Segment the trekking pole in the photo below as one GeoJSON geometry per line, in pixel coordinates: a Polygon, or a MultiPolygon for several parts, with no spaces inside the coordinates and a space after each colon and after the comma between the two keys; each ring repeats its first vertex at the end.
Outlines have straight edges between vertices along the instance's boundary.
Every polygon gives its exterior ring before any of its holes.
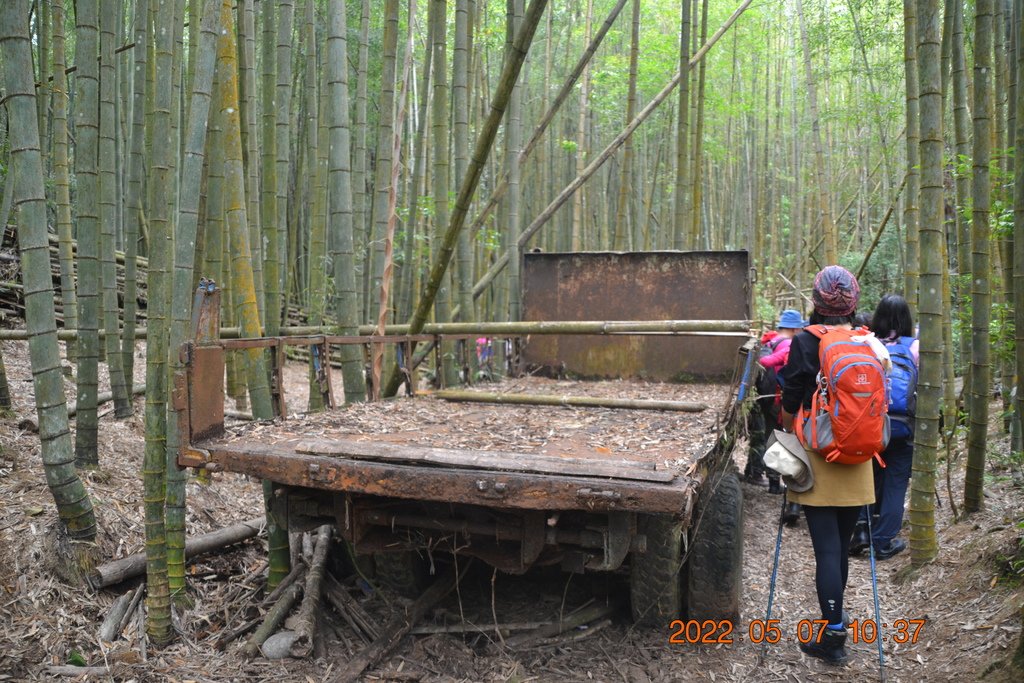
{"type": "MultiPolygon", "coordinates": [[[[770,586],[765,622],[766,630],[771,617],[777,574],[781,545],[787,499],[787,495],[781,495],[782,503],[779,520],[770,586]]],[[[768,643],[766,638],[763,642],[761,652],[759,656],[759,662],[763,659],[767,652],[768,643]]]]}
{"type": "Polygon", "coordinates": [[[879,669],[879,680],[883,683],[885,682],[884,657],[882,643],[882,639],[876,636],[880,623],[880,613],[876,569],[876,564],[872,530],[871,525],[871,514],[870,505],[865,505],[867,520],[869,540],[870,556],[870,564],[874,604],[876,641],[878,653],[879,669]]]}

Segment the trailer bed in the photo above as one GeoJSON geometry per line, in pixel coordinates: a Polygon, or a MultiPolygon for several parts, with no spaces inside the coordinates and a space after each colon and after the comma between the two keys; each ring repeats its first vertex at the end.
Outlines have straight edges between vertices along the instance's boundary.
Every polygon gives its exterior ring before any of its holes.
{"type": "Polygon", "coordinates": [[[192,444],[217,469],[246,473],[285,484],[350,493],[445,502],[495,505],[508,508],[623,510],[687,514],[707,468],[700,466],[714,451],[732,414],[732,386],[721,384],[668,384],[631,381],[583,382],[524,378],[477,386],[480,391],[688,401],[704,402],[708,408],[698,413],[580,407],[518,406],[447,402],[429,395],[369,403],[281,420],[228,426],[222,435],[192,444]]]}

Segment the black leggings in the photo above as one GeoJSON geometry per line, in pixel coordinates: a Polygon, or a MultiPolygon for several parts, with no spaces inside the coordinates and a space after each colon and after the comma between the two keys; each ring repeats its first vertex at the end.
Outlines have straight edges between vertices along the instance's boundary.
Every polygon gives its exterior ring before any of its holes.
{"type": "Polygon", "coordinates": [[[827,619],[830,624],[836,624],[842,622],[843,597],[848,575],[848,553],[851,539],[861,507],[810,506],[804,505],[804,509],[816,561],[816,587],[822,618],[827,619]]]}

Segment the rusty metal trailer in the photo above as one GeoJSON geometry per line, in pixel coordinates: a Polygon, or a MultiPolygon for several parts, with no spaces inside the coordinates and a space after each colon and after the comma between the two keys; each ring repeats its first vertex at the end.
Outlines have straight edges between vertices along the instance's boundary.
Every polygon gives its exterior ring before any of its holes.
{"type": "MultiPolygon", "coordinates": [[[[356,555],[372,555],[379,580],[410,592],[420,588],[423,551],[445,550],[477,557],[504,571],[518,573],[536,565],[557,564],[572,572],[629,570],[632,616],[643,623],[664,626],[685,608],[692,618],[734,618],[738,615],[742,553],[742,511],[740,487],[729,458],[742,418],[741,406],[750,372],[752,343],[731,342],[733,366],[729,379],[693,389],[709,404],[703,413],[679,413],[613,409],[444,404],[436,397],[419,396],[362,404],[271,422],[225,427],[224,357],[231,350],[265,346],[278,359],[273,388],[283,415],[284,389],[280,374],[286,345],[304,345],[315,349],[314,357],[329,358],[332,345],[370,342],[370,338],[323,336],[238,340],[217,340],[209,304],[197,306],[197,338],[182,349],[185,370],[174,379],[180,441],[178,465],[247,474],[274,482],[271,513],[291,530],[309,529],[331,521],[356,555]],[[613,434],[658,434],[646,443],[608,437],[613,434]],[[473,431],[503,437],[481,441],[471,438],[473,431]],[[507,436],[517,424],[524,425],[522,440],[507,436]],[[467,426],[456,435],[452,425],[467,426]]],[[[326,405],[334,405],[329,363],[318,365],[326,405]]],[[[633,386],[649,398],[671,391],[672,385],[653,383],[633,386]]],[[[393,336],[373,340],[406,345],[421,338],[393,336]]]]}

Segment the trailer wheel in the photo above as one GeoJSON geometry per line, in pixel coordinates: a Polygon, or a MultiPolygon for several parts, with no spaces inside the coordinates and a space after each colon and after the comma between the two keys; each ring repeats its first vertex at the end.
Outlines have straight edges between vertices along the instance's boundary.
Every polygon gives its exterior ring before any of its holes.
{"type": "Polygon", "coordinates": [[[730,619],[734,624],[739,622],[743,558],[743,516],[742,493],[738,478],[734,472],[729,472],[720,479],[709,498],[701,502],[698,512],[699,523],[692,541],[687,566],[687,618],[692,619],[730,619]]]}
{"type": "Polygon", "coordinates": [[[633,553],[630,564],[630,592],[632,617],[635,623],[640,626],[665,628],[674,619],[680,617],[682,594],[681,588],[682,526],[679,520],[670,515],[648,514],[639,516],[638,532],[645,534],[647,541],[647,551],[642,554],[633,553]]]}
{"type": "Polygon", "coordinates": [[[377,581],[384,586],[393,590],[404,597],[413,598],[419,597],[427,585],[428,569],[426,561],[420,554],[413,550],[402,550],[398,551],[374,553],[374,561],[377,581]]]}

